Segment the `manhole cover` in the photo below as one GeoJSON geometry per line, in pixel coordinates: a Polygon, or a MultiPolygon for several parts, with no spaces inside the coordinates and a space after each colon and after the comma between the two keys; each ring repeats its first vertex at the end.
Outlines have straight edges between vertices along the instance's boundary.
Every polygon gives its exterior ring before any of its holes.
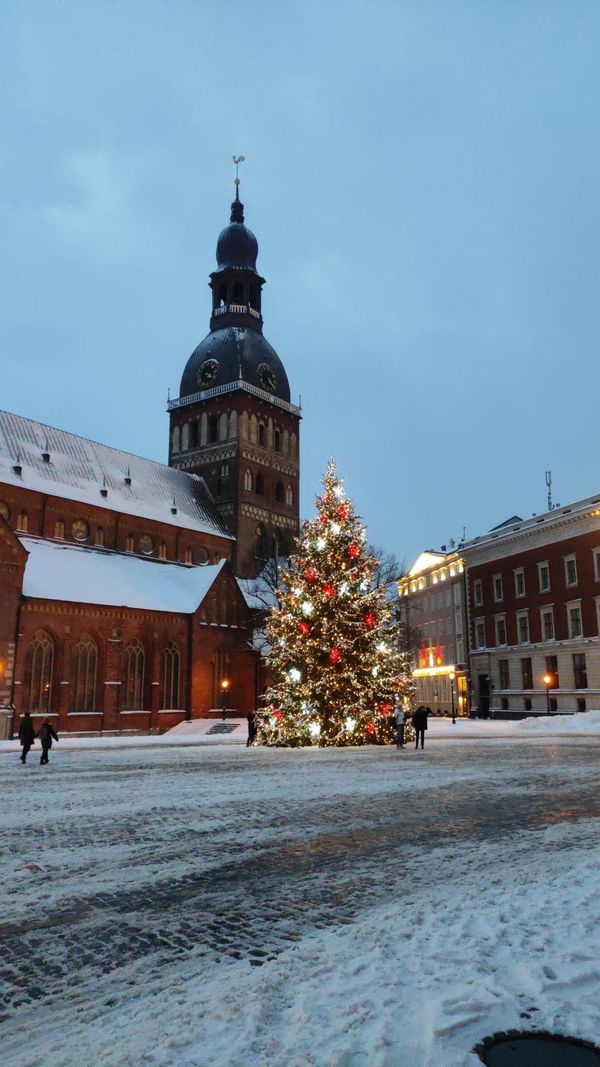
{"type": "Polygon", "coordinates": [[[498,1034],[486,1039],[475,1048],[482,1062],[489,1067],[600,1067],[600,1050],[590,1042],[548,1033],[522,1033],[498,1034]]]}

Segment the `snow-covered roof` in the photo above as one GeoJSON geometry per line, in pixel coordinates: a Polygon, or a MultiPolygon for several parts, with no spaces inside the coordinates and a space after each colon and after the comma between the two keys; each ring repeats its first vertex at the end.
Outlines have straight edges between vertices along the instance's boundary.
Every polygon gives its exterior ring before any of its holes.
{"type": "Polygon", "coordinates": [[[127,514],[140,516],[172,525],[233,539],[225,529],[213,499],[203,479],[160,463],[131,454],[8,412],[0,411],[0,482],[42,492],[66,499],[79,501],[127,514]],[[17,463],[22,467],[21,474],[12,469],[17,463]],[[44,451],[50,456],[48,462],[43,459],[44,451]],[[106,489],[106,498],[101,493],[101,489],[106,489]],[[174,516],[171,510],[174,506],[177,510],[174,516]]]}
{"type": "Polygon", "coordinates": [[[146,559],[101,549],[64,544],[27,537],[20,537],[21,542],[29,554],[25,569],[23,591],[25,596],[35,598],[189,614],[195,611],[206,596],[225,564],[225,560],[213,565],[191,567],[163,561],[146,559]]]}

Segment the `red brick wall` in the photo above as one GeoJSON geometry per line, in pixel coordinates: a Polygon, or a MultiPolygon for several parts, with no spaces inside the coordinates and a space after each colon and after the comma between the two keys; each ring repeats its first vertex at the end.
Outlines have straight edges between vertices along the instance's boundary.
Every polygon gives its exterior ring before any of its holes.
{"type": "Polygon", "coordinates": [[[0,516],[0,707],[8,707],[11,701],[14,666],[17,623],[24,571],[27,554],[4,520],[0,516]]]}

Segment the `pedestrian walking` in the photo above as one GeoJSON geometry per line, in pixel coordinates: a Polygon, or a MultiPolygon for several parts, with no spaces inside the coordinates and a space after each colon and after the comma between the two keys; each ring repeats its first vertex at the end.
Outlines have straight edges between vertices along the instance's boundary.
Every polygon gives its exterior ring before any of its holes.
{"type": "Polygon", "coordinates": [[[57,733],[49,720],[45,720],[38,732],[38,736],[42,745],[42,755],[40,761],[41,765],[49,763],[48,754],[49,750],[52,746],[53,739],[58,742],[59,740],[57,733]]]}
{"type": "Polygon", "coordinates": [[[246,747],[250,747],[253,743],[256,737],[257,733],[256,716],[254,712],[250,712],[247,716],[248,730],[248,736],[246,744],[246,747]]]}
{"type": "Polygon", "coordinates": [[[29,711],[25,711],[19,726],[19,739],[22,749],[20,760],[22,764],[26,764],[27,755],[29,751],[34,743],[35,736],[35,731],[32,718],[29,711]]]}
{"type": "Polygon", "coordinates": [[[419,740],[421,740],[421,749],[424,749],[424,734],[428,727],[428,716],[431,709],[420,705],[417,709],[413,716],[413,725],[415,729],[415,748],[418,749],[419,745],[419,740]]]}
{"type": "Polygon", "coordinates": [[[403,708],[399,706],[395,708],[394,716],[396,727],[396,743],[397,751],[404,747],[405,715],[403,708]]]}

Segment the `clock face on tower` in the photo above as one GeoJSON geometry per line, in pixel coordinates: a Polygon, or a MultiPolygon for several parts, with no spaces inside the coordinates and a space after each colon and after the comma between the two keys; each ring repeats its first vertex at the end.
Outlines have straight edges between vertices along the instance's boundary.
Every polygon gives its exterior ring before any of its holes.
{"type": "Polygon", "coordinates": [[[260,363],[257,369],[258,378],[261,385],[264,389],[270,392],[274,392],[277,386],[277,379],[273,370],[265,363],[260,363]]]}
{"type": "Polygon", "coordinates": [[[202,388],[207,388],[211,386],[217,377],[218,371],[218,362],[214,359],[207,359],[202,363],[197,372],[196,377],[197,384],[202,388]]]}

